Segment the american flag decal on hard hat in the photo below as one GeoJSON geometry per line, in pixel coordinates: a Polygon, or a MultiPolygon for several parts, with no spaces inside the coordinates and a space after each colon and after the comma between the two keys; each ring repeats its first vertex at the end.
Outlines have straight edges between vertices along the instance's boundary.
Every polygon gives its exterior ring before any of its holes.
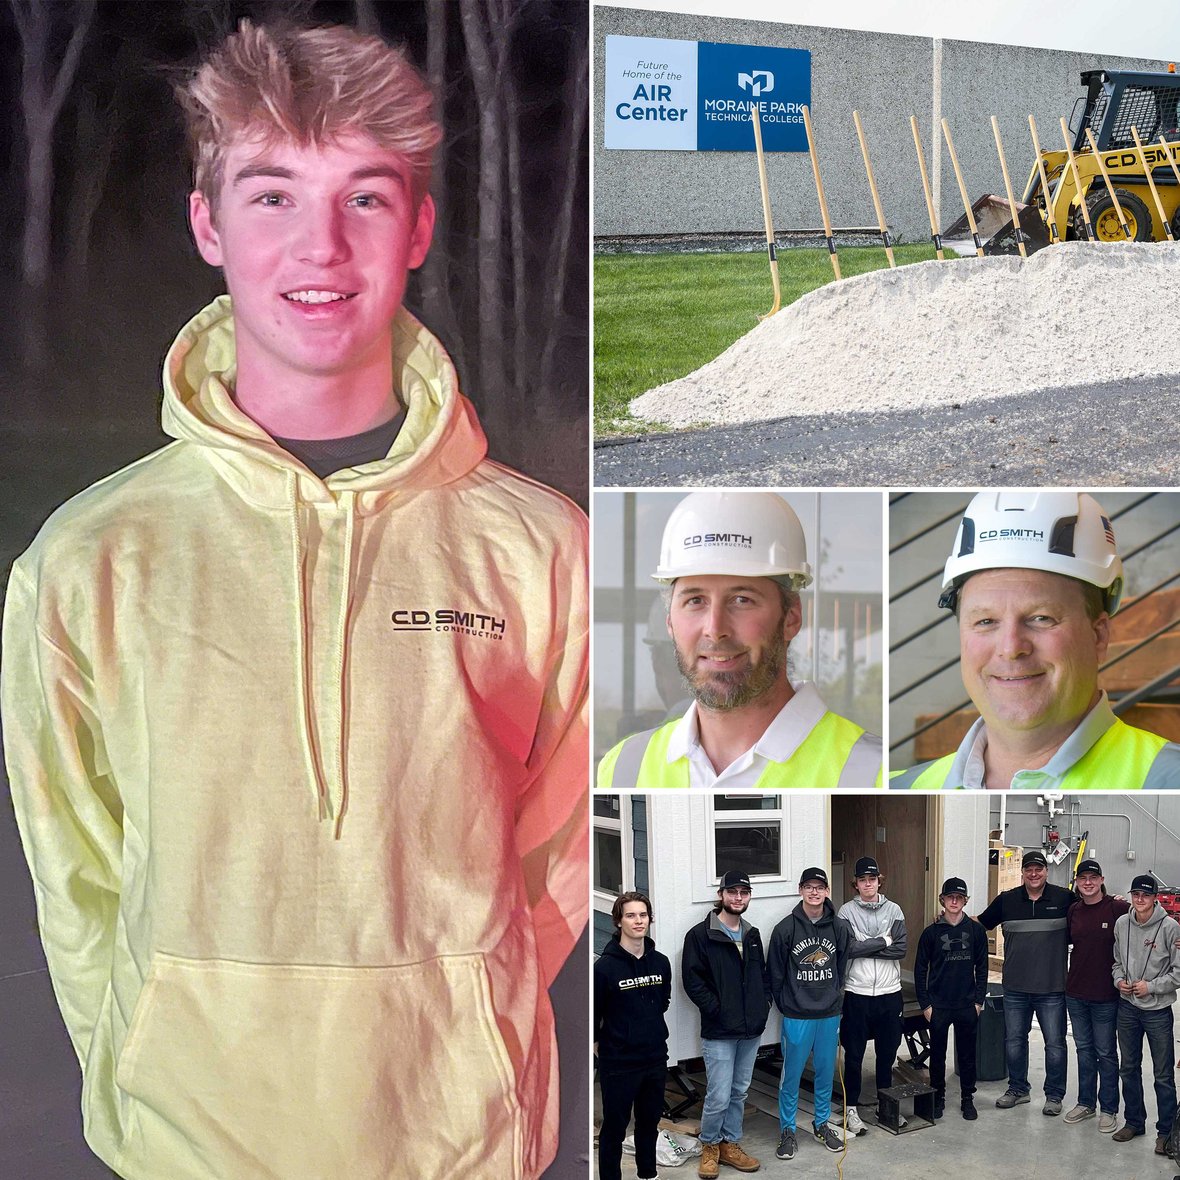
{"type": "Polygon", "coordinates": [[[1114,533],[1111,522],[1106,516],[1100,516],[1103,527],[1106,540],[1114,547],[1116,543],[1114,533]]]}

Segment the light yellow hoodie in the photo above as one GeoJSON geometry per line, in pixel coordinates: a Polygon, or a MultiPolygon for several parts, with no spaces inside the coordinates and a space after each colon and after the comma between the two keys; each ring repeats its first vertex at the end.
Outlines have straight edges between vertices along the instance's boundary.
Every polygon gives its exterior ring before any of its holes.
{"type": "Polygon", "coordinates": [[[485,458],[485,440],[442,347],[405,312],[395,322],[395,366],[409,414],[388,458],[318,480],[236,410],[225,388],[233,379],[232,319],[224,297],[186,326],[166,359],[164,428],[178,441],[85,491],[56,511],[12,571],[4,622],[3,710],[10,781],[53,984],[83,1071],[84,1132],[93,1150],[127,1180],[355,1180],[537,1177],[553,1158],[557,1137],[557,1066],[547,989],[585,920],[587,747],[583,711],[587,662],[585,518],[568,500],[485,458]]]}

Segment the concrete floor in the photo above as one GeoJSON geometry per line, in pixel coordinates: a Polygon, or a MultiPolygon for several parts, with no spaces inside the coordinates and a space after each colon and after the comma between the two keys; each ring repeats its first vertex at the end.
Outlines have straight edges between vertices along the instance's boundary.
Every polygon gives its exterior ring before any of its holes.
{"type": "MultiPolygon", "coordinates": [[[[1148,1134],[1125,1144],[1113,1143],[1110,1135],[1098,1133],[1097,1118],[1073,1126],[1042,1114],[1044,1070],[1043,1042],[1035,1025],[1030,1043],[1031,1103],[1008,1110],[997,1110],[993,1102],[1006,1090],[1006,1081],[979,1082],[975,1098],[980,1119],[970,1124],[960,1116],[957,1075],[948,1076],[947,1115],[933,1126],[895,1136],[876,1126],[851,1141],[844,1155],[829,1152],[809,1136],[812,1107],[808,1096],[800,1100],[798,1153],[790,1162],[774,1158],[779,1135],[772,1079],[761,1085],[757,1074],[747,1111],[742,1147],[761,1161],[763,1174],[831,1177],[835,1180],[991,1180],[1170,1180],[1180,1173],[1180,1163],[1153,1154],[1155,1106],[1148,1067],[1146,1071],[1148,1134]]],[[[861,1110],[875,1109],[871,1045],[866,1055],[861,1110]]],[[[1065,1110],[1075,1105],[1077,1070],[1070,1038],[1070,1071],[1065,1110]]],[[[661,1168],[664,1179],[696,1177],[695,1159],[678,1168],[661,1168]]],[[[622,1177],[635,1177],[634,1157],[624,1156],[622,1177]]],[[[839,1079],[836,1080],[833,1122],[839,1122],[839,1079]]],[[[740,1173],[722,1167],[722,1180],[734,1180],[740,1173]]],[[[688,1116],[699,1119],[699,1106],[688,1116]]]]}

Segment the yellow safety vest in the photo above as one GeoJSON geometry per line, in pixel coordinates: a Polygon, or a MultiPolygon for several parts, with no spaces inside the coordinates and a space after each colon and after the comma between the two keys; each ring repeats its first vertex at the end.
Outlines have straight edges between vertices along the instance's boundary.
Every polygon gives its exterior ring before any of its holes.
{"type": "MultiPolygon", "coordinates": [[[[796,788],[864,787],[863,771],[857,766],[864,758],[860,750],[854,766],[856,781],[842,782],[842,776],[857,746],[865,744],[866,732],[854,722],[827,711],[787,761],[769,763],[754,785],[755,790],[777,790],[796,788]]],[[[611,749],[598,765],[597,787],[616,791],[690,787],[689,759],[685,756],[668,763],[667,754],[672,733],[680,722],[673,720],[657,728],[632,735],[611,749]]],[[[878,769],[874,786],[882,786],[882,776],[878,769]]]]}
{"type": "MultiPolygon", "coordinates": [[[[1156,761],[1160,751],[1171,744],[1163,737],[1128,725],[1118,718],[1064,775],[1055,789],[1068,790],[1095,789],[1122,791],[1138,789],[1166,789],[1180,787],[1180,775],[1173,759],[1156,761]]],[[[910,769],[891,773],[889,788],[919,790],[964,789],[961,784],[948,787],[945,781],[957,754],[952,753],[934,761],[920,764],[910,769]]]]}

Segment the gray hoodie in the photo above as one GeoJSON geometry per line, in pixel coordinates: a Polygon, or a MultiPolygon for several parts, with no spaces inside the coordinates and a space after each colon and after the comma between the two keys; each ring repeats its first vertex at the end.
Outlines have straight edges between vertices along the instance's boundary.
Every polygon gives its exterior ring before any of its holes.
{"type": "Polygon", "coordinates": [[[1142,998],[1120,993],[1121,998],[1143,1010],[1159,1010],[1172,1006],[1180,985],[1180,955],[1177,951],[1177,941],[1180,936],[1180,925],[1166,913],[1158,901],[1146,923],[1140,924],[1136,921],[1134,910],[1116,919],[1114,930],[1114,949],[1113,980],[1116,986],[1122,981],[1135,982],[1142,979],[1147,981],[1149,994],[1142,998]]]}
{"type": "Polygon", "coordinates": [[[838,915],[850,924],[854,933],[845,980],[846,990],[861,995],[874,996],[894,993],[902,989],[901,962],[907,951],[907,934],[904,915],[896,903],[880,894],[875,902],[867,903],[857,896],[842,905],[838,915]],[[890,946],[885,943],[886,934],[891,938],[890,946]]]}

